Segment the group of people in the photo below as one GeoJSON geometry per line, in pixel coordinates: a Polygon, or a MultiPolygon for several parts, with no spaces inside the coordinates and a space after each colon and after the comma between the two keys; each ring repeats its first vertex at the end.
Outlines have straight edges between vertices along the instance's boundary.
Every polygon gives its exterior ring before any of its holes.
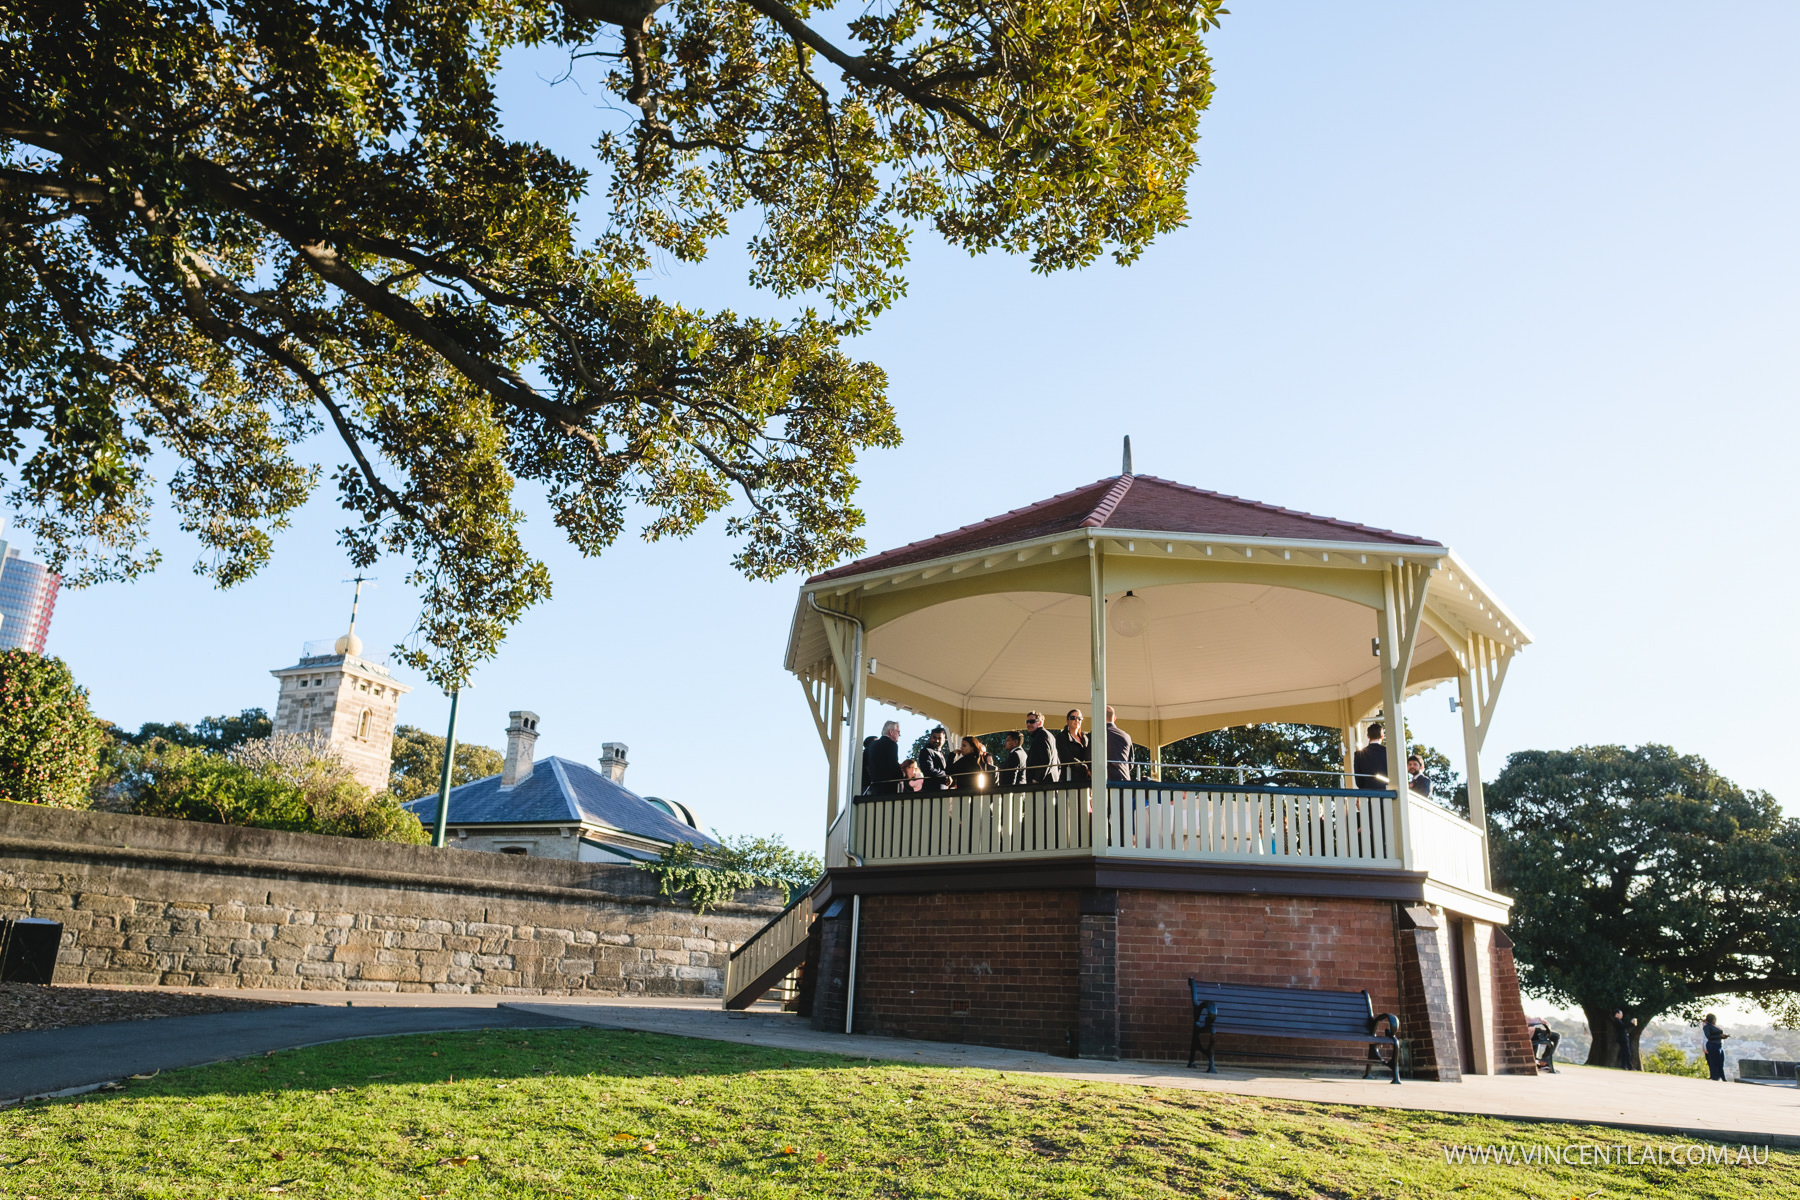
{"type": "MultiPolygon", "coordinates": [[[[1386,790],[1391,787],[1387,751],[1384,741],[1384,727],[1380,722],[1367,727],[1368,744],[1353,754],[1353,772],[1357,788],[1363,790],[1386,790]]],[[[1424,762],[1418,754],[1412,754],[1407,757],[1408,788],[1423,797],[1432,797],[1433,783],[1424,773],[1424,762]]]]}
{"type": "MultiPolygon", "coordinates": [[[[881,735],[865,739],[861,791],[866,794],[898,794],[910,791],[981,793],[1043,785],[1087,786],[1092,780],[1091,735],[1082,731],[1084,715],[1079,708],[1068,710],[1062,729],[1049,730],[1040,711],[1027,712],[1023,729],[1004,733],[1004,748],[997,758],[978,737],[964,736],[953,753],[949,747],[949,733],[940,725],[931,731],[917,757],[900,757],[900,723],[887,721],[881,735]]],[[[1132,739],[1114,724],[1115,709],[1106,707],[1105,756],[1106,777],[1110,780],[1132,780],[1132,739]]]]}
{"type": "MultiPolygon", "coordinates": [[[[1714,1013],[1706,1013],[1703,1018],[1701,1030],[1703,1041],[1703,1055],[1708,1067],[1710,1081],[1725,1081],[1723,1040],[1731,1036],[1721,1031],[1714,1013]]],[[[1638,1025],[1637,1017],[1626,1018],[1623,1009],[1615,1009],[1612,1017],[1618,1068],[1624,1070],[1637,1070],[1642,1069],[1636,1054],[1632,1035],[1638,1025]]]]}

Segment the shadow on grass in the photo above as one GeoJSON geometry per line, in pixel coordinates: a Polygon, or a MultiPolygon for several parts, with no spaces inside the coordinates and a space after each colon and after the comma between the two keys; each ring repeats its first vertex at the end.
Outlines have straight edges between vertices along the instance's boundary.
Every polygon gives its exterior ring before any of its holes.
{"type": "MultiPolygon", "coordinates": [[[[862,1066],[873,1060],[829,1053],[800,1052],[635,1031],[578,1026],[569,1028],[501,1029],[364,1038],[285,1050],[128,1081],[123,1089],[89,1097],[125,1094],[148,1097],[263,1096],[275,1092],[342,1092],[378,1086],[389,1088],[485,1083],[519,1083],[552,1079],[668,1080],[752,1076],[771,1071],[862,1066]]],[[[890,1066],[923,1069],[912,1064],[886,1063],[890,1066]]]]}

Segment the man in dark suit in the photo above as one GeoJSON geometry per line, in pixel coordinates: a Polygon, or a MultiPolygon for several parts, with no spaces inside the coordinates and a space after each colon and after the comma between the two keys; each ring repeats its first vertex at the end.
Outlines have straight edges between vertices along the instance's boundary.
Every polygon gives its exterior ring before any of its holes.
{"type": "Polygon", "coordinates": [[[1000,788],[1008,789],[1026,786],[1028,770],[1026,753],[1022,747],[1022,737],[1018,731],[1008,731],[1005,736],[1005,750],[1001,758],[997,772],[1000,788]]]}
{"type": "Polygon", "coordinates": [[[863,768],[865,794],[893,794],[899,791],[902,778],[899,753],[900,727],[898,721],[887,721],[881,736],[872,740],[865,749],[863,768]]]}
{"type": "Polygon", "coordinates": [[[1383,742],[1384,728],[1379,722],[1368,726],[1368,744],[1353,755],[1353,769],[1358,790],[1386,790],[1392,787],[1389,775],[1387,751],[1383,742]]]}
{"type": "Polygon", "coordinates": [[[1110,704],[1106,709],[1105,741],[1107,746],[1106,779],[1117,781],[1130,781],[1133,777],[1131,760],[1133,744],[1131,737],[1114,724],[1115,710],[1110,704]]]}
{"type": "Polygon", "coordinates": [[[1023,747],[1026,753],[1027,769],[1026,782],[1031,785],[1059,782],[1060,777],[1060,765],[1056,740],[1044,726],[1041,712],[1032,711],[1026,714],[1023,747]]]}

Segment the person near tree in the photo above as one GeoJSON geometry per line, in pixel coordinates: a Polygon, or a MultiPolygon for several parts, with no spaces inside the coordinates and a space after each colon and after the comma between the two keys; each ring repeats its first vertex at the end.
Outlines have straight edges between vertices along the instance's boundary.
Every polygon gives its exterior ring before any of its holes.
{"type": "Polygon", "coordinates": [[[999,785],[1004,788],[1016,788],[1025,786],[1028,772],[1027,757],[1023,748],[1023,737],[1019,731],[1008,731],[1005,736],[1005,750],[999,765],[999,785]]]}
{"type": "Polygon", "coordinates": [[[1027,762],[1027,784],[1038,785],[1058,782],[1060,778],[1060,766],[1056,740],[1049,730],[1044,727],[1042,714],[1036,711],[1026,713],[1023,744],[1027,762]]]}
{"type": "Polygon", "coordinates": [[[929,734],[926,745],[921,751],[917,761],[925,782],[923,791],[948,791],[953,785],[949,767],[948,731],[941,725],[934,728],[929,734]]]}
{"type": "Polygon", "coordinates": [[[1128,734],[1118,728],[1114,722],[1115,708],[1109,704],[1105,711],[1106,718],[1105,737],[1107,751],[1106,776],[1109,781],[1129,781],[1133,778],[1132,765],[1132,739],[1128,734]]]}
{"type": "Polygon", "coordinates": [[[1084,787],[1090,783],[1091,774],[1088,766],[1091,753],[1089,737],[1081,731],[1084,715],[1078,707],[1067,712],[1065,726],[1055,734],[1057,752],[1062,768],[1063,782],[1071,786],[1084,787]]]}
{"type": "Polygon", "coordinates": [[[1638,1025],[1637,1018],[1625,1019],[1622,1009],[1614,1009],[1612,1020],[1617,1051],[1617,1065],[1619,1069],[1630,1071],[1637,1069],[1632,1049],[1631,1032],[1638,1025]]]}
{"type": "Polygon", "coordinates": [[[884,724],[882,735],[865,741],[863,772],[865,794],[889,794],[898,792],[902,777],[899,750],[900,728],[898,721],[889,721],[884,724]]]}
{"type": "Polygon", "coordinates": [[[951,766],[951,773],[956,790],[964,792],[985,793],[994,791],[997,771],[993,758],[984,745],[973,737],[964,736],[961,740],[959,751],[951,766]]]}
{"type": "Polygon", "coordinates": [[[1372,723],[1367,728],[1368,744],[1356,751],[1353,757],[1353,771],[1357,788],[1361,790],[1387,790],[1390,786],[1387,752],[1384,742],[1384,729],[1381,723],[1372,723]]]}
{"type": "Polygon", "coordinates": [[[1730,1037],[1718,1027],[1715,1014],[1709,1013],[1704,1016],[1702,1030],[1704,1041],[1704,1056],[1709,1069],[1709,1078],[1714,1081],[1725,1081],[1723,1039],[1730,1037]]]}

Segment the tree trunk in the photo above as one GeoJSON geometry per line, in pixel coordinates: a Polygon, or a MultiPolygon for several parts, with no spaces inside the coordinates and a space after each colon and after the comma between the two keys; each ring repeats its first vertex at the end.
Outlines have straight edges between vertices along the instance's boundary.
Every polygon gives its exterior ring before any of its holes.
{"type": "Polygon", "coordinates": [[[1612,1016],[1613,1008],[1583,1004],[1582,1009],[1590,1034],[1590,1047],[1585,1066],[1616,1067],[1618,1062],[1617,1048],[1612,1016]]]}
{"type": "MultiPolygon", "coordinates": [[[[1618,1068],[1619,1056],[1613,1020],[1614,1006],[1596,1007],[1584,1004],[1582,1010],[1590,1032],[1590,1047],[1586,1065],[1618,1068]]],[[[1639,1045],[1643,1031],[1643,1025],[1630,1026],[1629,1041],[1630,1059],[1634,1069],[1642,1070],[1639,1045]]]]}

